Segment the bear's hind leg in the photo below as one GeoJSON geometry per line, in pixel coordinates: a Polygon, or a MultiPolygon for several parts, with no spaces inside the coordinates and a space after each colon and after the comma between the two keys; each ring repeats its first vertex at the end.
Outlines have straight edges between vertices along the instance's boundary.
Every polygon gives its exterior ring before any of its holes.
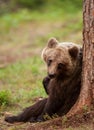
{"type": "MultiPolygon", "coordinates": [[[[5,121],[10,122],[8,123],[21,122],[26,122],[30,121],[31,123],[31,119],[34,118],[38,117],[42,112],[44,108],[47,101],[47,98],[44,99],[39,101],[33,105],[27,108],[20,114],[16,116],[5,117],[5,121]]],[[[33,120],[32,121],[33,123],[33,120]]]]}

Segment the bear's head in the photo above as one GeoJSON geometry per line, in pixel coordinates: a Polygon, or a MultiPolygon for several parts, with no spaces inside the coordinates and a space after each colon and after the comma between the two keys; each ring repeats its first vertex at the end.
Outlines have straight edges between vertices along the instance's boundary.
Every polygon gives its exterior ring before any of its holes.
{"type": "Polygon", "coordinates": [[[62,78],[66,78],[72,75],[75,71],[77,67],[77,66],[79,51],[81,47],[82,46],[77,45],[73,43],[66,42],[60,43],[54,38],[51,38],[48,42],[46,47],[43,49],[42,53],[42,57],[46,63],[47,65],[48,74],[50,78],[60,77],[62,78]]]}

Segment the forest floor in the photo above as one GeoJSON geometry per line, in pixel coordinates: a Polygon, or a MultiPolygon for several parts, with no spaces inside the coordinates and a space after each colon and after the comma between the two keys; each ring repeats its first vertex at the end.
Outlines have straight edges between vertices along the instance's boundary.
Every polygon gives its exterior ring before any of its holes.
{"type": "Polygon", "coordinates": [[[67,118],[66,116],[62,117],[55,118],[47,121],[46,122],[38,123],[16,123],[12,124],[6,123],[1,117],[0,124],[0,130],[94,130],[94,110],[89,110],[91,111],[86,111],[80,114],[70,117],[67,118]]]}
{"type": "MultiPolygon", "coordinates": [[[[6,105],[6,100],[0,107],[0,130],[94,130],[94,112],[92,111],[86,111],[83,114],[74,116],[74,117],[67,119],[66,116],[62,118],[63,117],[59,117],[43,123],[20,123],[10,124],[4,121],[4,117],[9,114],[16,114],[20,112],[23,108],[29,106],[35,102],[40,98],[46,97],[45,91],[43,90],[42,83],[42,79],[46,74],[46,69],[45,65],[41,59],[41,52],[50,37],[55,37],[61,41],[69,41],[82,44],[82,19],[81,12],[79,11],[75,14],[73,14],[66,16],[60,12],[59,14],[54,14],[50,16],[49,14],[48,18],[52,20],[47,20],[47,14],[44,16],[39,17],[35,12],[33,18],[31,18],[30,13],[29,15],[27,11],[22,11],[20,17],[20,13],[19,13],[15,15],[14,14],[4,17],[0,19],[1,23],[0,28],[0,90],[2,91],[9,92],[10,96],[10,97],[8,101],[8,105],[6,105]],[[57,19],[57,15],[59,17],[64,17],[61,19],[57,19]],[[6,19],[7,23],[6,25],[5,21],[6,19]]],[[[1,92],[0,95],[1,97],[1,92]]]]}

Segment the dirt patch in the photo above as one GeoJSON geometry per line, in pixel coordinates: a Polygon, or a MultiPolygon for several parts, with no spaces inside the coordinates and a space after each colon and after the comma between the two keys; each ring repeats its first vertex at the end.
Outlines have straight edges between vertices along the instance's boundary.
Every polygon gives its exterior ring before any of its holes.
{"type": "Polygon", "coordinates": [[[77,130],[80,130],[81,127],[87,128],[87,130],[94,130],[94,111],[89,111],[91,112],[84,113],[80,115],[76,115],[68,118],[64,117],[62,117],[48,121],[43,123],[32,124],[25,130],[54,130],[52,129],[59,130],[66,130],[66,128],[71,128],[69,127],[73,128],[73,130],[77,128],[79,129],[77,130]]]}

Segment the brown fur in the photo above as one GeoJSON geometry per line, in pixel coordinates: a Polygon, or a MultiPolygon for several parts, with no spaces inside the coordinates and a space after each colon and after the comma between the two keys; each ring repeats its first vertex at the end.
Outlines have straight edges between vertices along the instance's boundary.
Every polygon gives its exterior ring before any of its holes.
{"type": "Polygon", "coordinates": [[[44,115],[48,114],[51,118],[55,113],[57,114],[60,116],[61,116],[67,113],[74,104],[76,101],[79,95],[81,86],[81,80],[82,62],[82,48],[79,46],[75,44],[71,43],[57,43],[59,42],[55,39],[53,38],[48,41],[47,47],[43,50],[42,55],[42,56],[44,60],[47,64],[48,72],[48,76],[43,80],[43,84],[45,89],[48,94],[48,98],[44,98],[44,99],[36,103],[32,106],[25,109],[22,113],[17,116],[7,117],[5,119],[6,121],[11,123],[23,121],[24,122],[28,121],[33,122],[46,120],[44,117],[44,115]]]}

